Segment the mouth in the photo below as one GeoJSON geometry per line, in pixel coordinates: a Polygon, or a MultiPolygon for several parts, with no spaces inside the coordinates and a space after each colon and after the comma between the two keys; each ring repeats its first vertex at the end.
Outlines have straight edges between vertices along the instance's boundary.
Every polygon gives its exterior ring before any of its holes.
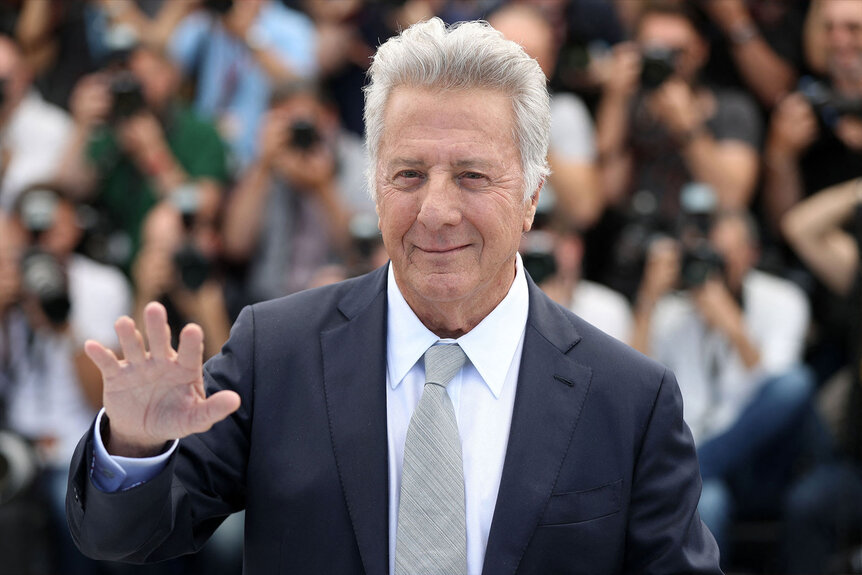
{"type": "Polygon", "coordinates": [[[448,247],[434,247],[424,248],[417,246],[417,249],[421,252],[432,255],[439,255],[454,254],[466,249],[469,246],[465,245],[460,246],[448,247]]]}

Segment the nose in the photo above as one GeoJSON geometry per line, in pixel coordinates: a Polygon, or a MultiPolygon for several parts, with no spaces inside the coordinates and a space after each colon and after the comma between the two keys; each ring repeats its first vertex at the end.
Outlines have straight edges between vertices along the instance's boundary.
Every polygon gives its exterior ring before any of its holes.
{"type": "Polygon", "coordinates": [[[455,226],[461,221],[462,213],[462,192],[459,186],[450,178],[441,174],[432,174],[424,187],[419,214],[417,220],[428,229],[437,230],[447,226],[455,226]]]}

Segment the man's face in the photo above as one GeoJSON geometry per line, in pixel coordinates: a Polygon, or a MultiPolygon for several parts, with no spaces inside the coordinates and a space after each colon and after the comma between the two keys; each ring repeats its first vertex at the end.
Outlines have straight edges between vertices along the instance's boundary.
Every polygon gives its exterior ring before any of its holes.
{"type": "Polygon", "coordinates": [[[140,83],[144,99],[149,106],[156,110],[161,110],[172,98],[177,91],[180,83],[180,78],[176,69],[164,59],[145,49],[138,49],[131,56],[129,62],[129,69],[133,73],[140,83]]]}
{"type": "Polygon", "coordinates": [[[434,309],[441,304],[461,303],[486,308],[490,299],[502,300],[514,277],[514,263],[521,235],[531,227],[538,193],[529,201],[524,202],[524,183],[519,151],[514,138],[514,115],[510,100],[499,92],[487,90],[444,91],[399,87],[390,95],[384,117],[384,129],[379,148],[376,179],[377,209],[382,236],[400,289],[413,308],[434,309]]]}
{"type": "Polygon", "coordinates": [[[828,61],[832,72],[839,75],[852,73],[857,76],[862,73],[862,4],[857,0],[828,0],[822,4],[822,15],[828,61]]]}

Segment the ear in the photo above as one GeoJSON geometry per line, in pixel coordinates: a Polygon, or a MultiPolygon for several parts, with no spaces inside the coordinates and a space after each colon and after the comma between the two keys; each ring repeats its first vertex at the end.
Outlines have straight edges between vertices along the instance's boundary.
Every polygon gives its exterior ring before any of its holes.
{"type": "Polygon", "coordinates": [[[538,202],[541,189],[543,188],[544,183],[544,179],[543,179],[531,197],[524,216],[523,227],[523,232],[527,232],[531,229],[536,212],[538,202]]]}

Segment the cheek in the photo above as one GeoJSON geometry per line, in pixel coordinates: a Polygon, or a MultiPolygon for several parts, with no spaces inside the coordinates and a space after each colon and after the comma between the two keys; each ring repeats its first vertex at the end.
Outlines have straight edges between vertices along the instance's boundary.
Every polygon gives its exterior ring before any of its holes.
{"type": "Polygon", "coordinates": [[[418,210],[411,196],[402,194],[392,194],[381,199],[377,206],[378,224],[385,242],[390,243],[394,240],[400,240],[407,232],[415,221],[418,214],[418,210]]]}

